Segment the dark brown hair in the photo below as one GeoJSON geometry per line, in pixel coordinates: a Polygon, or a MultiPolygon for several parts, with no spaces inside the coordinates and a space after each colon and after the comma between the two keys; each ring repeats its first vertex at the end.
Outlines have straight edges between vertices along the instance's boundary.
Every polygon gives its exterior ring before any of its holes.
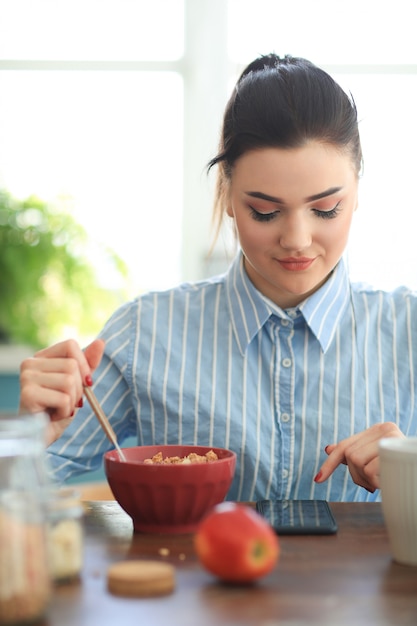
{"type": "Polygon", "coordinates": [[[218,154],[208,163],[208,171],[217,164],[218,168],[217,188],[213,216],[218,232],[224,215],[227,189],[234,164],[239,157],[251,150],[267,147],[292,148],[300,147],[310,140],[319,140],[349,153],[358,176],[362,165],[362,154],[355,103],[330,75],[306,59],[287,56],[281,58],[273,53],[255,59],[242,73],[226,106],[218,154]]]}

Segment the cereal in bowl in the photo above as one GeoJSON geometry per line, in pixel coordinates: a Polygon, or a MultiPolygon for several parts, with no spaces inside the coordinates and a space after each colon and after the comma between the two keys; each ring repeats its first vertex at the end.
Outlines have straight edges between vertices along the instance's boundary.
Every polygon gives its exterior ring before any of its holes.
{"type": "Polygon", "coordinates": [[[176,456],[167,457],[163,457],[162,452],[159,452],[152,457],[153,458],[148,458],[143,461],[146,464],[186,464],[205,463],[212,462],[218,460],[217,454],[212,450],[211,450],[204,455],[200,455],[196,453],[191,453],[186,456],[182,457],[176,456]]]}

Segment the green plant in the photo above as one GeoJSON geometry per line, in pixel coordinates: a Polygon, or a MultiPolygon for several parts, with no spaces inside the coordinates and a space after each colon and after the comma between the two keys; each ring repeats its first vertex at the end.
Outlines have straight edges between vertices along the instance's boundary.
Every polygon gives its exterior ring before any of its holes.
{"type": "Polygon", "coordinates": [[[64,334],[70,331],[80,337],[88,337],[96,334],[110,314],[125,296],[124,287],[127,283],[127,270],[121,259],[107,249],[106,254],[120,277],[123,286],[117,294],[100,285],[95,271],[86,251],[89,240],[86,232],[69,213],[58,209],[33,196],[23,201],[17,200],[7,192],[0,190],[0,339],[9,343],[19,343],[38,348],[62,338],[64,334]]]}

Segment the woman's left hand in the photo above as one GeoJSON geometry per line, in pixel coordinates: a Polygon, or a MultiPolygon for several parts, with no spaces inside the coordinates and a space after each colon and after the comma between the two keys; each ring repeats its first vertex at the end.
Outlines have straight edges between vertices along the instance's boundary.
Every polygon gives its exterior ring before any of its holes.
{"type": "Polygon", "coordinates": [[[396,424],[391,422],[385,422],[374,425],[362,432],[354,435],[337,443],[326,446],[325,451],[328,456],[314,479],[316,483],[321,483],[327,480],[341,463],[347,465],[353,480],[356,484],[372,492],[379,488],[379,454],[378,449],[379,441],[383,438],[392,437],[405,438],[404,434],[400,431],[396,424]]]}

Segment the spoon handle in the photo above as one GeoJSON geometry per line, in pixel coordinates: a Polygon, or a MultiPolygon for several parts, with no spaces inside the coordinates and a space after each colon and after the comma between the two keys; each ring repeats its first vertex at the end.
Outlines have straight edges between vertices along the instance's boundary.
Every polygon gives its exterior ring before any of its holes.
{"type": "Polygon", "coordinates": [[[101,407],[91,387],[84,387],[84,392],[89,402],[91,407],[95,414],[105,433],[108,438],[113,444],[118,452],[120,457],[122,461],[126,461],[126,458],[118,444],[116,435],[111,425],[101,407]]]}

